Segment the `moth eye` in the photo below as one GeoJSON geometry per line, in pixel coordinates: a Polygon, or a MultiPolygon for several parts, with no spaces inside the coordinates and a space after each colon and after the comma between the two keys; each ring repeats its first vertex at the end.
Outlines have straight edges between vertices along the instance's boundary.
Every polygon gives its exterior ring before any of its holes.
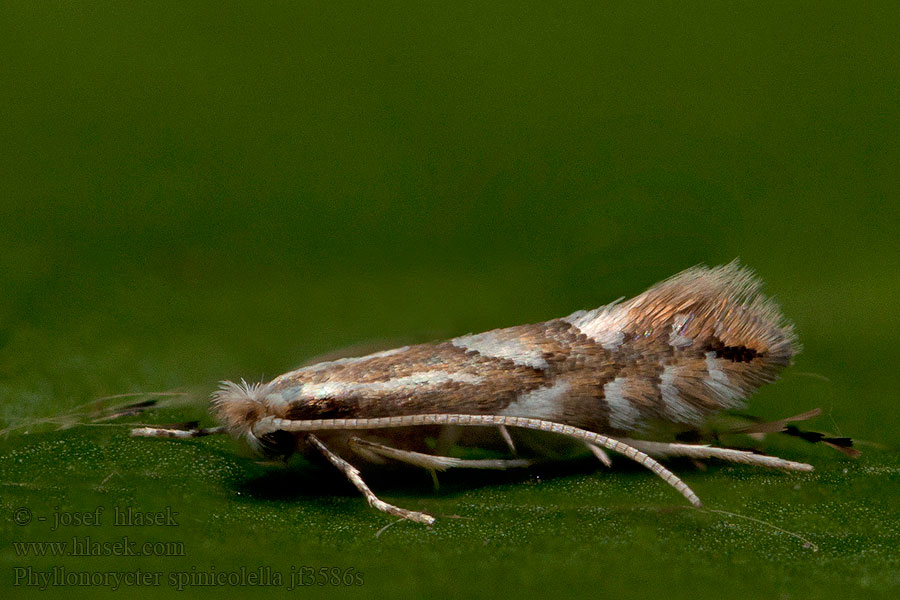
{"type": "Polygon", "coordinates": [[[267,434],[259,438],[259,448],[262,453],[269,457],[287,457],[293,454],[296,450],[296,439],[294,435],[281,429],[267,434]]]}

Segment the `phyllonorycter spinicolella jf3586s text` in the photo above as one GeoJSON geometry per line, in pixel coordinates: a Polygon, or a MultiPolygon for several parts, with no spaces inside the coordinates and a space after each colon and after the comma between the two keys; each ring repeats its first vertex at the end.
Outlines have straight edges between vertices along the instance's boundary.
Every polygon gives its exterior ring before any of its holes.
{"type": "MultiPolygon", "coordinates": [[[[132,430],[135,436],[187,438],[225,432],[244,440],[262,457],[286,459],[296,453],[321,455],[342,472],[376,510],[430,525],[435,517],[389,504],[374,495],[351,460],[373,463],[400,462],[437,472],[452,468],[502,469],[526,467],[535,460],[517,455],[517,443],[538,454],[540,434],[527,435],[529,429],[574,439],[608,465],[606,450],[621,454],[647,467],[699,508],[700,499],[684,482],[656,460],[671,457],[712,458],[758,466],[808,472],[813,466],[740,449],[681,442],[688,433],[698,434],[710,417],[741,406],[761,385],[773,381],[799,350],[795,333],[774,302],[760,293],[761,281],[735,261],[725,266],[690,268],[634,297],[557,319],[462,336],[443,342],[407,346],[359,357],[316,363],[284,374],[265,384],[223,382],[211,401],[221,426],[203,429],[167,429],[144,427],[132,430]],[[501,459],[464,459],[441,455],[453,444],[482,446],[501,442],[512,456],[501,459]]],[[[785,423],[819,414],[815,411],[787,419],[743,428],[746,434],[786,430],[785,423]]],[[[845,438],[822,438],[833,447],[850,446],[845,438]]]]}

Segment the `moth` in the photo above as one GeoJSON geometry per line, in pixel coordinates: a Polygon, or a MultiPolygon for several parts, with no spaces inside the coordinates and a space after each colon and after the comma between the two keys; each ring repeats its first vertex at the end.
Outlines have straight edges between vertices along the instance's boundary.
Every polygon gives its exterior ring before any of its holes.
{"type": "Polygon", "coordinates": [[[376,510],[429,525],[435,519],[431,515],[395,506],[376,497],[354,463],[393,461],[439,472],[451,468],[504,469],[528,466],[532,461],[514,456],[503,459],[463,459],[446,456],[426,445],[424,439],[475,428],[516,450],[510,430],[536,430],[576,440],[608,464],[607,450],[626,456],[653,471],[698,508],[701,500],[686,484],[658,461],[670,457],[709,458],[787,470],[811,471],[813,466],[738,449],[646,439],[649,431],[661,424],[673,429],[696,430],[713,415],[741,406],[764,383],[772,382],[800,349],[793,328],[773,301],[761,293],[761,281],[737,261],[718,267],[695,266],[655,285],[635,297],[544,322],[461,336],[447,341],[401,347],[364,356],[317,363],[284,374],[265,384],[223,382],[212,398],[212,408],[222,426],[208,429],[178,430],[145,427],[131,431],[135,436],[192,437],[223,432],[244,440],[256,453],[269,458],[286,458],[296,453],[320,454],[344,474],[376,510]]]}

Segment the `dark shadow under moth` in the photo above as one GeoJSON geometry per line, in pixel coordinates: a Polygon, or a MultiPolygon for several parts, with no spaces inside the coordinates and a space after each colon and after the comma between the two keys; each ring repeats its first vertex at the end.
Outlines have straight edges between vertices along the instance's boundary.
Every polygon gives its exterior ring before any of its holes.
{"type": "Polygon", "coordinates": [[[758,387],[774,380],[799,349],[794,332],[774,302],[760,293],[761,281],[735,261],[725,266],[691,268],[630,299],[541,323],[517,326],[458,337],[444,342],[407,346],[364,356],[317,363],[284,374],[265,384],[223,382],[211,401],[222,427],[187,430],[139,428],[132,435],[152,437],[194,437],[224,432],[245,440],[255,452],[270,458],[286,458],[297,452],[320,454],[346,475],[373,507],[390,514],[430,525],[433,516],[397,507],[377,498],[351,461],[396,461],[435,471],[455,468],[504,469],[529,465],[523,458],[468,460],[443,456],[424,445],[424,432],[450,426],[491,428],[515,451],[508,428],[539,430],[578,440],[607,463],[606,450],[621,454],[647,467],[680,492],[695,507],[701,502],[688,486],[656,460],[676,456],[710,458],[787,470],[812,471],[812,466],[738,449],[639,439],[654,423],[694,430],[716,413],[740,407],[758,387]]]}

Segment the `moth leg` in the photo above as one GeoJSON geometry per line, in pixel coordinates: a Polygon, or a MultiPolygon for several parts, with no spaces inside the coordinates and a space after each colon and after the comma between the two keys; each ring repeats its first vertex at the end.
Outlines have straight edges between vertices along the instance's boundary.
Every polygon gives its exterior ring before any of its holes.
{"type": "Polygon", "coordinates": [[[440,487],[439,480],[437,476],[437,472],[434,470],[429,470],[430,475],[431,475],[433,486],[435,491],[438,491],[440,487]]]}
{"type": "Polygon", "coordinates": [[[372,453],[412,465],[435,471],[444,471],[451,468],[496,469],[500,470],[509,468],[524,467],[530,466],[534,462],[526,459],[463,459],[432,455],[412,451],[402,450],[354,437],[349,439],[349,444],[352,449],[364,455],[372,453]]]}
{"type": "Polygon", "coordinates": [[[131,430],[131,435],[135,437],[157,437],[186,439],[227,433],[225,427],[219,426],[218,427],[190,429],[186,430],[146,427],[135,428],[131,430]]]}
{"type": "Polygon", "coordinates": [[[348,442],[350,449],[359,456],[372,463],[380,465],[388,464],[389,461],[384,457],[376,452],[356,442],[359,438],[355,437],[351,437],[348,442]]]}
{"type": "Polygon", "coordinates": [[[505,425],[499,425],[498,428],[500,434],[504,441],[507,445],[510,451],[513,455],[517,455],[517,451],[514,443],[510,434],[507,429],[505,425]]]}
{"type": "Polygon", "coordinates": [[[594,444],[586,442],[585,444],[598,460],[607,467],[612,467],[612,462],[605,450],[598,446],[594,444]]]}
{"type": "Polygon", "coordinates": [[[749,451],[703,445],[698,445],[675,443],[664,443],[630,439],[622,441],[656,458],[663,458],[680,456],[698,459],[714,458],[730,462],[766,467],[798,471],[813,471],[812,465],[782,459],[778,457],[754,453],[749,451]]]}
{"type": "Polygon", "coordinates": [[[315,430],[337,429],[354,430],[425,425],[459,425],[470,426],[489,425],[493,426],[502,425],[518,427],[525,429],[555,432],[570,438],[586,441],[619,453],[644,466],[673,487],[694,506],[699,508],[703,505],[696,494],[678,477],[649,455],[620,441],[598,433],[542,419],[496,415],[476,415],[441,413],[392,417],[308,420],[296,420],[266,417],[256,422],[251,430],[256,437],[278,430],[293,432],[309,432],[315,430]]]}
{"type": "Polygon", "coordinates": [[[441,427],[436,441],[434,450],[436,454],[442,455],[447,453],[459,440],[462,434],[461,428],[454,425],[445,425],[441,427]]]}
{"type": "Polygon", "coordinates": [[[425,513],[404,509],[380,500],[362,479],[358,470],[352,465],[328,449],[315,435],[310,433],[308,439],[334,466],[338,468],[363,495],[372,507],[383,512],[413,521],[430,525],[435,521],[434,517],[425,513]]]}

